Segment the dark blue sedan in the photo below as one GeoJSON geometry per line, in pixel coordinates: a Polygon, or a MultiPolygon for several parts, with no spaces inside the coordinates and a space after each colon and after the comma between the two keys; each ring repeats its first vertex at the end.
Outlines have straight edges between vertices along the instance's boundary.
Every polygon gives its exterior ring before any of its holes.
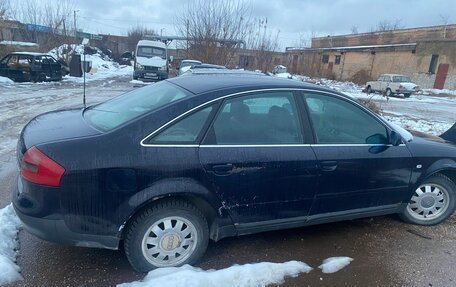
{"type": "Polygon", "coordinates": [[[22,131],[17,150],[20,172],[12,203],[28,232],[46,240],[80,246],[118,249],[122,240],[129,262],[138,271],[194,263],[204,255],[209,239],[217,241],[225,237],[372,216],[396,213],[407,222],[424,225],[438,224],[454,213],[456,201],[456,145],[448,142],[434,142],[413,136],[401,128],[393,126],[345,95],[317,86],[296,81],[252,74],[226,74],[196,75],[171,79],[129,92],[106,102],[87,108],[52,112],[35,117],[22,131]]]}

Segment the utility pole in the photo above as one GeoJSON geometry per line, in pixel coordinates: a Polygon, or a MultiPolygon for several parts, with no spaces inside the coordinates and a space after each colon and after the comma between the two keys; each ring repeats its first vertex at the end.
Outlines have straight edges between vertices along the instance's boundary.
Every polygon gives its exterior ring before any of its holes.
{"type": "Polygon", "coordinates": [[[74,37],[76,41],[77,38],[77,33],[76,18],[76,13],[80,10],[75,10],[73,11],[74,13],[74,37]]]}

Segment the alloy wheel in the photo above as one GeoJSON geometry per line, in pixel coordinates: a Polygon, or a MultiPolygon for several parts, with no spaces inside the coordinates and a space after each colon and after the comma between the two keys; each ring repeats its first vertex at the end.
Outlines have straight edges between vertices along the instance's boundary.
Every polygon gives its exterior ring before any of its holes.
{"type": "Polygon", "coordinates": [[[191,222],[184,218],[176,216],[161,219],[152,224],[145,234],[142,241],[142,252],[147,261],[158,267],[166,267],[178,265],[192,255],[197,245],[198,235],[195,227],[191,222]]]}
{"type": "Polygon", "coordinates": [[[426,183],[417,188],[408,205],[407,206],[407,210],[411,216],[418,220],[425,221],[432,220],[437,218],[444,214],[448,208],[449,204],[449,194],[447,190],[440,185],[433,183],[426,183]]]}

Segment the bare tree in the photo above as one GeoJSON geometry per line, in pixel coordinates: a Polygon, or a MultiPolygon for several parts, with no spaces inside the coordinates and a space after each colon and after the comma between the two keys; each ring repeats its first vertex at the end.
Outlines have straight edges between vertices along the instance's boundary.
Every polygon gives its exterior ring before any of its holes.
{"type": "Polygon", "coordinates": [[[274,32],[268,30],[267,23],[267,18],[263,18],[254,20],[249,29],[246,41],[247,48],[252,50],[252,54],[256,61],[256,68],[265,72],[271,70],[272,68],[274,52],[278,50],[280,46],[278,39],[280,31],[274,32]]]}
{"type": "Polygon", "coordinates": [[[446,39],[447,26],[450,20],[450,16],[449,15],[445,15],[441,14],[439,15],[443,26],[444,26],[443,29],[443,39],[446,39]]]}
{"type": "Polygon", "coordinates": [[[358,27],[355,25],[353,25],[350,30],[351,34],[358,34],[358,27]]]}
{"type": "Polygon", "coordinates": [[[247,30],[250,24],[250,10],[245,1],[239,0],[227,0],[223,1],[213,0],[191,0],[186,3],[181,10],[177,11],[176,20],[176,27],[180,35],[189,39],[187,45],[188,57],[198,59],[206,62],[227,65],[231,60],[239,47],[238,41],[243,40],[247,34],[247,30]]]}
{"type": "Polygon", "coordinates": [[[10,11],[10,1],[8,0],[0,0],[0,20],[8,19],[8,18],[10,11]]]}
{"type": "Polygon", "coordinates": [[[144,36],[148,35],[153,36],[157,35],[157,32],[154,30],[143,26],[137,25],[137,26],[130,28],[127,34],[128,40],[128,47],[130,51],[134,50],[139,40],[144,39],[144,36]]]}
{"type": "Polygon", "coordinates": [[[373,30],[376,32],[383,32],[392,31],[404,28],[406,26],[402,24],[402,19],[397,19],[393,21],[387,20],[383,20],[378,23],[376,28],[373,30]]]}
{"type": "Polygon", "coordinates": [[[304,33],[300,33],[299,35],[299,39],[297,43],[295,45],[298,47],[304,48],[311,47],[312,43],[312,39],[317,37],[318,35],[318,33],[313,28],[309,31],[304,33]]]}
{"type": "Polygon", "coordinates": [[[52,3],[35,0],[22,0],[13,2],[11,10],[11,17],[28,25],[23,37],[28,41],[38,42],[43,49],[48,49],[54,47],[59,44],[63,43],[65,38],[73,28],[73,11],[75,7],[75,0],[60,0],[52,3]]]}

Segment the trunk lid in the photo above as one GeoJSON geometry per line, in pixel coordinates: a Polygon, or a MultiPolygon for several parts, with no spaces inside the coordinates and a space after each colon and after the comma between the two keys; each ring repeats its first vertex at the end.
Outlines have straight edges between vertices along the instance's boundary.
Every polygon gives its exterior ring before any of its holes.
{"type": "Polygon", "coordinates": [[[20,150],[22,155],[30,147],[49,142],[91,136],[102,133],[90,126],[84,119],[82,115],[82,109],[71,109],[51,112],[40,115],[31,120],[23,129],[18,144],[18,154],[20,150]]]}

